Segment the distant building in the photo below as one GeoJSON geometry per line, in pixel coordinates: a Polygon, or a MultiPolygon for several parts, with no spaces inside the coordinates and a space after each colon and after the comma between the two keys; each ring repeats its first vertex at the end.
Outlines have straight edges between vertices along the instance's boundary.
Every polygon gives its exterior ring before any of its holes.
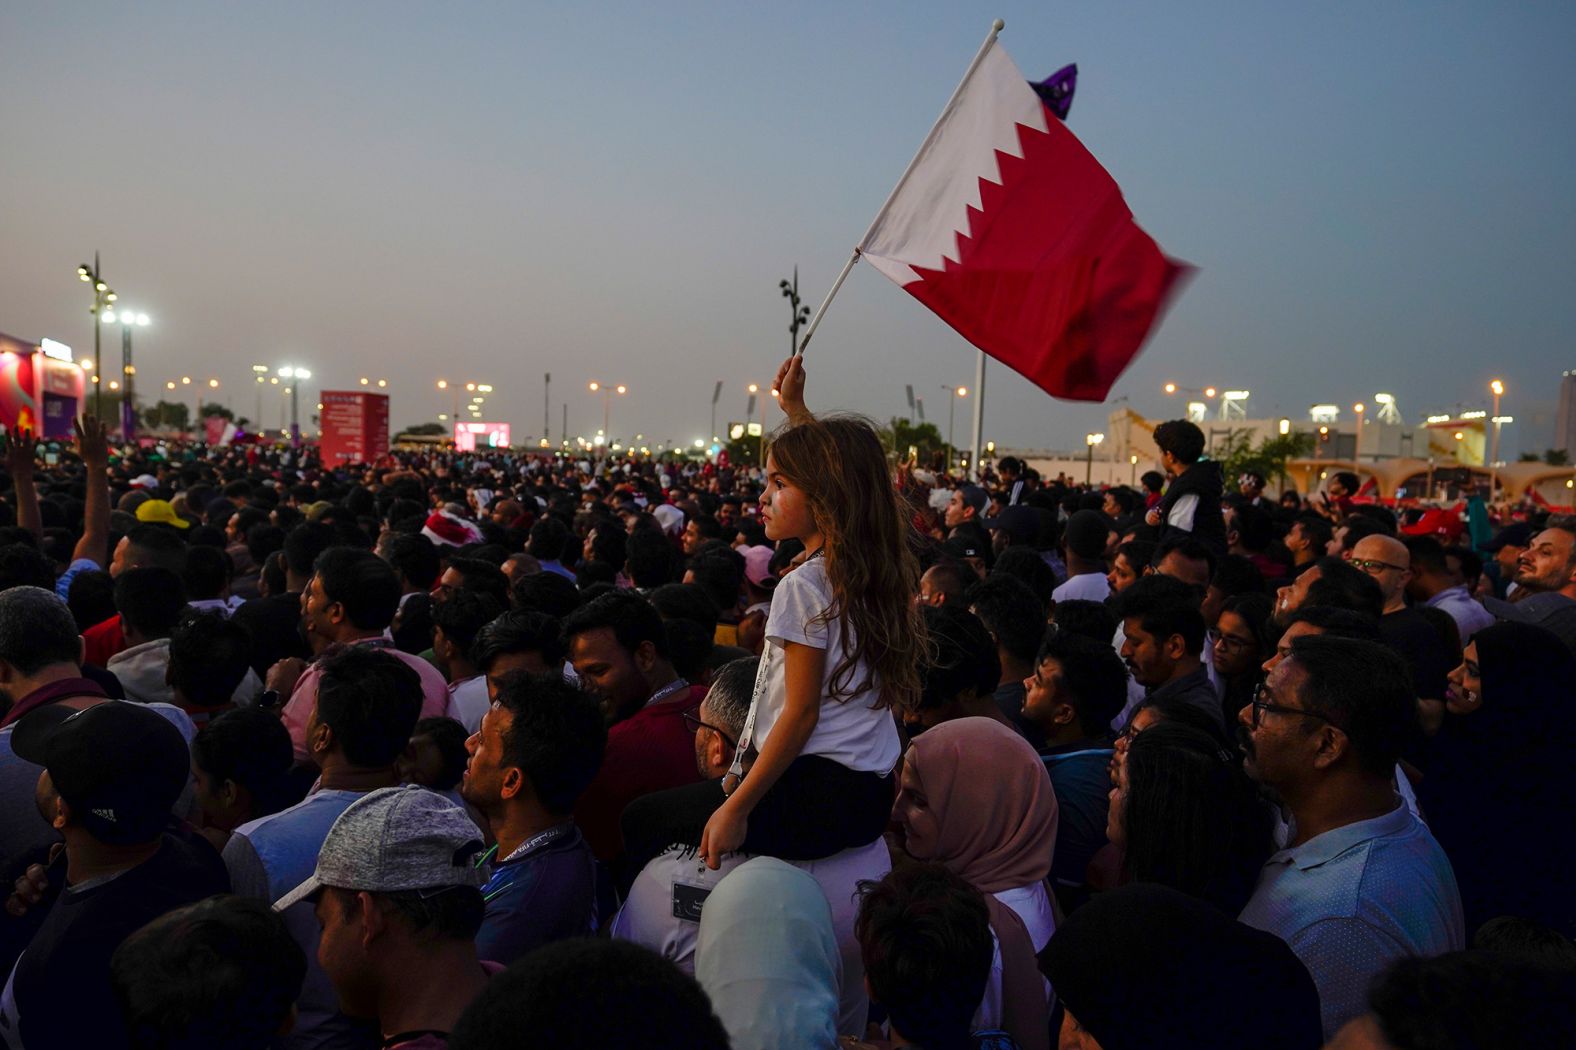
{"type": "Polygon", "coordinates": [[[1569,370],[1562,373],[1554,438],[1552,448],[1576,455],[1576,371],[1569,370]]]}

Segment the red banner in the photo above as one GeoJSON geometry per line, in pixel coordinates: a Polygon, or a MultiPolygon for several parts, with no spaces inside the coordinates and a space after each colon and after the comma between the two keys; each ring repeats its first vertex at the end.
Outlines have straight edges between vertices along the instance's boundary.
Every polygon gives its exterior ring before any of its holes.
{"type": "Polygon", "coordinates": [[[387,395],[355,391],[322,391],[320,453],[325,466],[372,462],[389,450],[389,399],[387,395]]]}

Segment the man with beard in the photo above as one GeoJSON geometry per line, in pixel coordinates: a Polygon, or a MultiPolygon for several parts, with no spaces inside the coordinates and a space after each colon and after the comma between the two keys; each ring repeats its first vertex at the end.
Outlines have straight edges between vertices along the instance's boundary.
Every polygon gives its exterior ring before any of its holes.
{"type": "Polygon", "coordinates": [[[481,957],[508,964],[539,946],[566,937],[590,934],[594,927],[596,861],[570,814],[601,766],[608,733],[595,701],[563,680],[562,676],[513,673],[504,676],[478,731],[466,743],[470,757],[461,786],[462,798],[481,812],[496,843],[492,871],[483,889],[485,913],[476,941],[481,957]]]}
{"type": "Polygon", "coordinates": [[[604,765],[575,808],[576,819],[599,860],[610,861],[623,851],[618,822],[626,805],[644,794],[698,782],[693,753],[693,733],[685,724],[684,715],[693,713],[706,693],[705,685],[693,686],[677,674],[668,653],[664,624],[655,608],[643,597],[628,591],[614,591],[590,602],[565,619],[563,632],[569,648],[569,659],[583,687],[596,697],[609,730],[604,765]]]}
{"type": "Polygon", "coordinates": [[[1518,589],[1518,599],[1514,603],[1486,597],[1483,605],[1498,618],[1539,625],[1558,636],[1576,652],[1576,528],[1570,518],[1560,518],[1535,536],[1517,560],[1517,570],[1514,581],[1518,589]]]}
{"type": "Polygon", "coordinates": [[[1118,597],[1118,611],[1123,619],[1123,636],[1120,653],[1135,681],[1146,688],[1146,704],[1169,698],[1204,709],[1217,725],[1223,723],[1220,702],[1204,668],[1200,654],[1206,630],[1196,589],[1173,577],[1157,574],[1142,578],[1118,597]]]}

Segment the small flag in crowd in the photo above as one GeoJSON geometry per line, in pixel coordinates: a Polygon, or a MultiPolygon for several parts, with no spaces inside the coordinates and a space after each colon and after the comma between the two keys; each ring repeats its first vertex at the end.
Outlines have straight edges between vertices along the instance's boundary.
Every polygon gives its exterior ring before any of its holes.
{"type": "Polygon", "coordinates": [[[1117,183],[1041,99],[1045,85],[1065,112],[1077,71],[1072,66],[1031,87],[993,36],[860,247],[861,256],[927,306],[973,344],[1061,399],[1101,401],[1136,354],[1191,268],[1164,255],[1152,239],[1135,224],[1117,183]]]}

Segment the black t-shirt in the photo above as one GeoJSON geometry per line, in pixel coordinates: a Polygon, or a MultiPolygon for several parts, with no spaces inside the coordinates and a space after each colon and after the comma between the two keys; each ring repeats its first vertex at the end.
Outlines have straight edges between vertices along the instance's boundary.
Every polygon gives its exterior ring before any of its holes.
{"type": "Polygon", "coordinates": [[[217,851],[198,834],[165,834],[159,851],[149,860],[104,882],[62,892],[18,962],[5,989],[0,1017],[0,1037],[34,1050],[106,1049],[129,1046],[110,981],[109,958],[124,939],[153,919],[177,907],[230,891],[227,871],[217,851]],[[20,1041],[8,1028],[18,1022],[20,1041]]]}

